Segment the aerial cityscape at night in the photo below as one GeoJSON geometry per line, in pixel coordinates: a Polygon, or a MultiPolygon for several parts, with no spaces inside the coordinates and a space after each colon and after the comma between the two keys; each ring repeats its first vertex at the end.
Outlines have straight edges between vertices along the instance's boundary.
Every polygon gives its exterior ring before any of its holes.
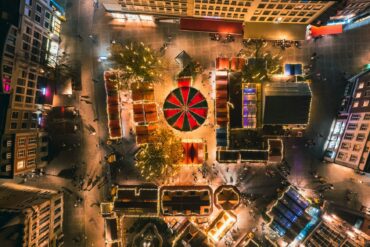
{"type": "Polygon", "coordinates": [[[370,0],[38,0],[0,0],[0,247],[298,247],[370,247],[370,0]]]}

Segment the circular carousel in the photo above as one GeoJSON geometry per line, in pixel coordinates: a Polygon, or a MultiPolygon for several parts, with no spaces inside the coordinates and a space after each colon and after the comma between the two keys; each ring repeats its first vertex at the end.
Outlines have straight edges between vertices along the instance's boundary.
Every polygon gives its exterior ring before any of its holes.
{"type": "Polygon", "coordinates": [[[205,121],[207,117],[208,105],[205,97],[195,88],[186,86],[187,87],[180,87],[173,90],[167,97],[164,103],[163,109],[165,118],[169,125],[178,130],[183,131],[191,131],[196,129],[200,127],[205,121]]]}

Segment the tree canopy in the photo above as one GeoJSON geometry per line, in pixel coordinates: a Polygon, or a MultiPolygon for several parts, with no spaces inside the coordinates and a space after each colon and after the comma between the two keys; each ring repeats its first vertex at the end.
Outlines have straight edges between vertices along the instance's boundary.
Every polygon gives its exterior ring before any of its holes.
{"type": "Polygon", "coordinates": [[[132,41],[128,41],[124,43],[115,43],[111,45],[110,52],[111,54],[109,59],[113,62],[113,67],[121,72],[120,78],[121,82],[121,87],[125,88],[129,88],[130,84],[136,82],[158,82],[162,81],[165,68],[164,64],[160,58],[158,53],[150,47],[141,42],[132,41]]]}
{"type": "Polygon", "coordinates": [[[247,58],[247,62],[244,66],[242,72],[242,77],[244,82],[262,82],[270,80],[270,75],[277,74],[282,72],[281,59],[282,58],[279,53],[274,54],[272,53],[270,47],[267,51],[266,47],[267,45],[266,41],[261,39],[257,40],[252,40],[246,43],[246,48],[241,50],[241,55],[247,58]]]}
{"type": "Polygon", "coordinates": [[[167,177],[172,174],[176,170],[174,166],[181,161],[183,157],[183,147],[180,138],[176,137],[173,131],[169,129],[165,128],[158,128],[152,135],[152,140],[156,141],[152,143],[143,144],[140,149],[136,156],[136,167],[138,168],[141,175],[144,179],[152,181],[155,180],[160,180],[167,177]]]}

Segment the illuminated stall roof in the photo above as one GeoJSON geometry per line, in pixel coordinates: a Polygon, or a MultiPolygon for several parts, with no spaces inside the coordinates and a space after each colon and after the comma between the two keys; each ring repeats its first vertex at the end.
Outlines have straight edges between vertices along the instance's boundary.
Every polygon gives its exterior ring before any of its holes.
{"type": "Polygon", "coordinates": [[[235,215],[234,214],[230,212],[222,211],[209,226],[208,235],[215,243],[218,243],[227,233],[233,226],[236,223],[237,219],[235,215]]]}
{"type": "Polygon", "coordinates": [[[121,185],[117,187],[113,202],[114,207],[114,211],[117,211],[127,216],[154,215],[158,215],[158,187],[153,184],[144,184],[140,185],[121,185]]]}
{"type": "Polygon", "coordinates": [[[161,213],[166,216],[205,216],[209,215],[212,211],[212,191],[210,187],[206,186],[163,186],[160,191],[161,209],[161,213]]]}
{"type": "Polygon", "coordinates": [[[234,186],[228,185],[224,185],[219,187],[218,187],[215,192],[215,204],[218,208],[226,210],[233,210],[239,206],[240,202],[240,198],[239,194],[240,194],[239,190],[234,186]]]}
{"type": "Polygon", "coordinates": [[[203,164],[205,157],[205,153],[206,149],[204,141],[187,140],[183,140],[182,143],[184,150],[184,155],[183,164],[188,165],[198,165],[203,164]]]}

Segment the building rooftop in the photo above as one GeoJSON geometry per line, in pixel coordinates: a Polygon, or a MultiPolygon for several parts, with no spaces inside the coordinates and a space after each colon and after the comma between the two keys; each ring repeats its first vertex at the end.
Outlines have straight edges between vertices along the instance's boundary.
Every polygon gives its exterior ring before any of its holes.
{"type": "Polygon", "coordinates": [[[311,226],[311,221],[312,217],[306,211],[310,204],[294,189],[290,187],[275,203],[272,208],[268,212],[268,214],[272,219],[269,224],[270,228],[276,232],[280,237],[284,237],[287,241],[289,243],[293,242],[296,238],[307,235],[306,231],[309,230],[308,226],[312,227],[311,226]]]}
{"type": "Polygon", "coordinates": [[[114,210],[121,212],[125,215],[133,215],[152,214],[156,215],[158,212],[158,187],[153,184],[145,184],[141,185],[121,185],[117,187],[116,194],[114,200],[114,210]]]}
{"type": "Polygon", "coordinates": [[[264,103],[263,120],[263,124],[267,125],[271,124],[272,125],[303,124],[304,125],[308,124],[311,102],[311,92],[308,83],[267,83],[264,88],[264,103]]]}
{"type": "Polygon", "coordinates": [[[11,183],[5,183],[0,186],[0,210],[4,209],[7,210],[22,210],[28,207],[39,204],[46,200],[50,199],[54,195],[58,195],[58,191],[37,188],[29,186],[27,186],[11,183]]]}
{"type": "Polygon", "coordinates": [[[206,234],[191,223],[190,222],[178,236],[175,240],[173,246],[176,247],[184,247],[189,246],[204,247],[213,246],[208,240],[206,234]]]}
{"type": "Polygon", "coordinates": [[[162,214],[167,215],[209,215],[212,210],[212,191],[210,187],[206,186],[166,186],[161,188],[160,197],[161,195],[161,208],[162,214]]]}

